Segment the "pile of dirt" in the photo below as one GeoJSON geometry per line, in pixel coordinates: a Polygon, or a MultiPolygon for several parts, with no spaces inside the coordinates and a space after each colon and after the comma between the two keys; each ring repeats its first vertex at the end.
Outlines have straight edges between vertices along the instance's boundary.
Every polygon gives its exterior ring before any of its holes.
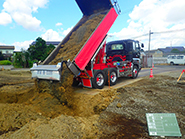
{"type": "MultiPolygon", "coordinates": [[[[0,94],[4,99],[0,99],[0,139],[5,139],[9,138],[13,139],[28,138],[74,138],[127,138],[153,138],[148,135],[145,113],[175,113],[183,136],[185,135],[185,118],[184,114],[185,108],[185,85],[179,84],[176,82],[178,75],[169,74],[169,75],[157,75],[153,78],[146,77],[135,83],[116,89],[111,88],[106,90],[99,90],[93,89],[95,93],[89,94],[89,89],[85,89],[87,93],[81,93],[73,92],[71,100],[69,101],[70,107],[64,103],[61,103],[59,99],[49,93],[47,89],[43,90],[43,92],[38,92],[33,79],[31,83],[16,84],[16,79],[20,74],[21,72],[16,75],[12,75],[11,71],[2,73],[5,81],[6,76],[11,76],[14,85],[9,81],[10,85],[7,85],[0,87],[0,94]]],[[[30,74],[23,76],[25,81],[31,75],[30,74]]],[[[82,88],[74,88],[78,90],[82,88]]],[[[0,75],[0,80],[3,80],[0,75]]],[[[21,82],[18,79],[17,82],[21,82]]]]}
{"type": "MultiPolygon", "coordinates": [[[[63,102],[55,96],[53,92],[48,88],[55,88],[59,87],[60,90],[62,90],[61,86],[56,83],[51,83],[46,81],[43,86],[42,92],[38,92],[38,86],[33,82],[36,80],[30,80],[31,75],[30,72],[26,72],[30,76],[23,76],[26,83],[21,82],[18,78],[23,73],[19,72],[15,73],[12,71],[5,71],[1,74],[5,75],[0,77],[1,82],[4,79],[3,83],[7,82],[11,77],[13,82],[9,81],[9,84],[0,87],[0,125],[0,138],[19,138],[25,134],[29,137],[37,138],[42,138],[51,133],[42,127],[47,127],[48,130],[55,131],[55,126],[58,130],[62,130],[64,134],[56,135],[62,137],[68,136],[70,139],[77,136],[82,137],[92,137],[99,134],[99,131],[97,127],[97,123],[100,112],[106,109],[106,108],[115,98],[116,93],[117,95],[117,90],[106,91],[102,91],[101,93],[94,95],[89,95],[81,93],[76,93],[71,90],[71,98],[67,99],[67,103],[63,102]],[[48,134],[44,133],[38,134],[41,132],[47,132],[48,134]],[[62,125],[62,127],[58,127],[62,125]],[[26,82],[31,81],[28,83],[26,82]],[[63,123],[60,122],[63,121],[63,123]],[[69,134],[74,133],[75,134],[69,134]]],[[[52,132],[57,134],[59,132],[52,132]]],[[[51,136],[55,136],[52,133],[51,136]]]]}

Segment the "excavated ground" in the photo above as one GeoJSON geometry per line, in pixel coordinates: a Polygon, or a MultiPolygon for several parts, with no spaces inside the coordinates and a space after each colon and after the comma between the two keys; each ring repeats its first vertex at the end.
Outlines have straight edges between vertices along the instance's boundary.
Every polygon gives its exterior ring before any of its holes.
{"type": "MultiPolygon", "coordinates": [[[[111,139],[118,138],[118,139],[125,138],[162,138],[160,137],[150,137],[148,134],[145,113],[175,113],[177,118],[182,135],[182,138],[185,138],[185,86],[184,82],[178,83],[176,81],[180,74],[180,72],[172,72],[165,75],[155,75],[154,78],[145,77],[138,82],[116,89],[111,88],[107,90],[100,90],[100,93],[88,95],[85,93],[78,93],[72,92],[71,97],[67,102],[70,104],[62,103],[56,96],[52,95],[51,91],[46,88],[40,93],[33,80],[30,80],[31,74],[27,71],[0,71],[0,139],[12,139],[35,138],[39,139],[48,138],[48,139],[55,138],[113,138],[111,139]]],[[[51,85],[55,83],[47,82],[50,87],[55,87],[58,85],[51,85]]],[[[72,90],[83,89],[81,88],[72,88],[72,90]]],[[[184,74],[181,80],[185,80],[184,74]]],[[[65,89],[60,87],[57,89],[65,89]]]]}

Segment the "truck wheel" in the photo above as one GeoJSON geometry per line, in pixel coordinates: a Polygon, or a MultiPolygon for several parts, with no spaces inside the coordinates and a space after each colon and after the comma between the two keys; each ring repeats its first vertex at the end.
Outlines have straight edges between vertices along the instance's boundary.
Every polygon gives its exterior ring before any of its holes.
{"type": "Polygon", "coordinates": [[[115,85],[117,81],[117,71],[115,69],[111,69],[110,72],[110,74],[108,78],[108,83],[107,83],[109,86],[109,80],[110,82],[110,86],[115,85]]]}
{"type": "Polygon", "coordinates": [[[92,78],[93,87],[98,89],[102,89],[104,87],[105,83],[105,75],[103,71],[99,70],[95,72],[94,77],[95,78],[92,78]]]}
{"type": "Polygon", "coordinates": [[[134,66],[132,73],[132,77],[133,79],[137,78],[138,74],[138,67],[136,66],[134,66]]]}

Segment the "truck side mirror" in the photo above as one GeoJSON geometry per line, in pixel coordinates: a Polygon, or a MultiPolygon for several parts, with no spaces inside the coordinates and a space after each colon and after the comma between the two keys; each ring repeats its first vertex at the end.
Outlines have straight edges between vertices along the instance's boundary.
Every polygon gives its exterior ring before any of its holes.
{"type": "Polygon", "coordinates": [[[142,42],[141,47],[144,48],[144,44],[142,42]]]}

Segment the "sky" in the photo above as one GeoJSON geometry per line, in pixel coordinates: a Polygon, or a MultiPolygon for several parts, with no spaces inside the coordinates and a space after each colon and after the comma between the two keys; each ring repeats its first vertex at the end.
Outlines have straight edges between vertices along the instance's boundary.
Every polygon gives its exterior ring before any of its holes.
{"type": "MultiPolygon", "coordinates": [[[[11,45],[15,46],[15,51],[18,51],[22,49],[27,50],[30,44],[34,41],[39,37],[41,37],[46,41],[61,41],[76,24],[82,17],[83,15],[76,3],[75,0],[0,0],[0,45],[11,45]]],[[[124,39],[135,39],[141,41],[145,46],[144,50],[151,50],[160,48],[164,48],[168,46],[185,46],[185,0],[117,0],[122,11],[111,28],[108,33],[111,36],[108,41],[124,39]],[[151,38],[150,49],[149,46],[149,33],[150,29],[152,33],[151,38]]]]}

